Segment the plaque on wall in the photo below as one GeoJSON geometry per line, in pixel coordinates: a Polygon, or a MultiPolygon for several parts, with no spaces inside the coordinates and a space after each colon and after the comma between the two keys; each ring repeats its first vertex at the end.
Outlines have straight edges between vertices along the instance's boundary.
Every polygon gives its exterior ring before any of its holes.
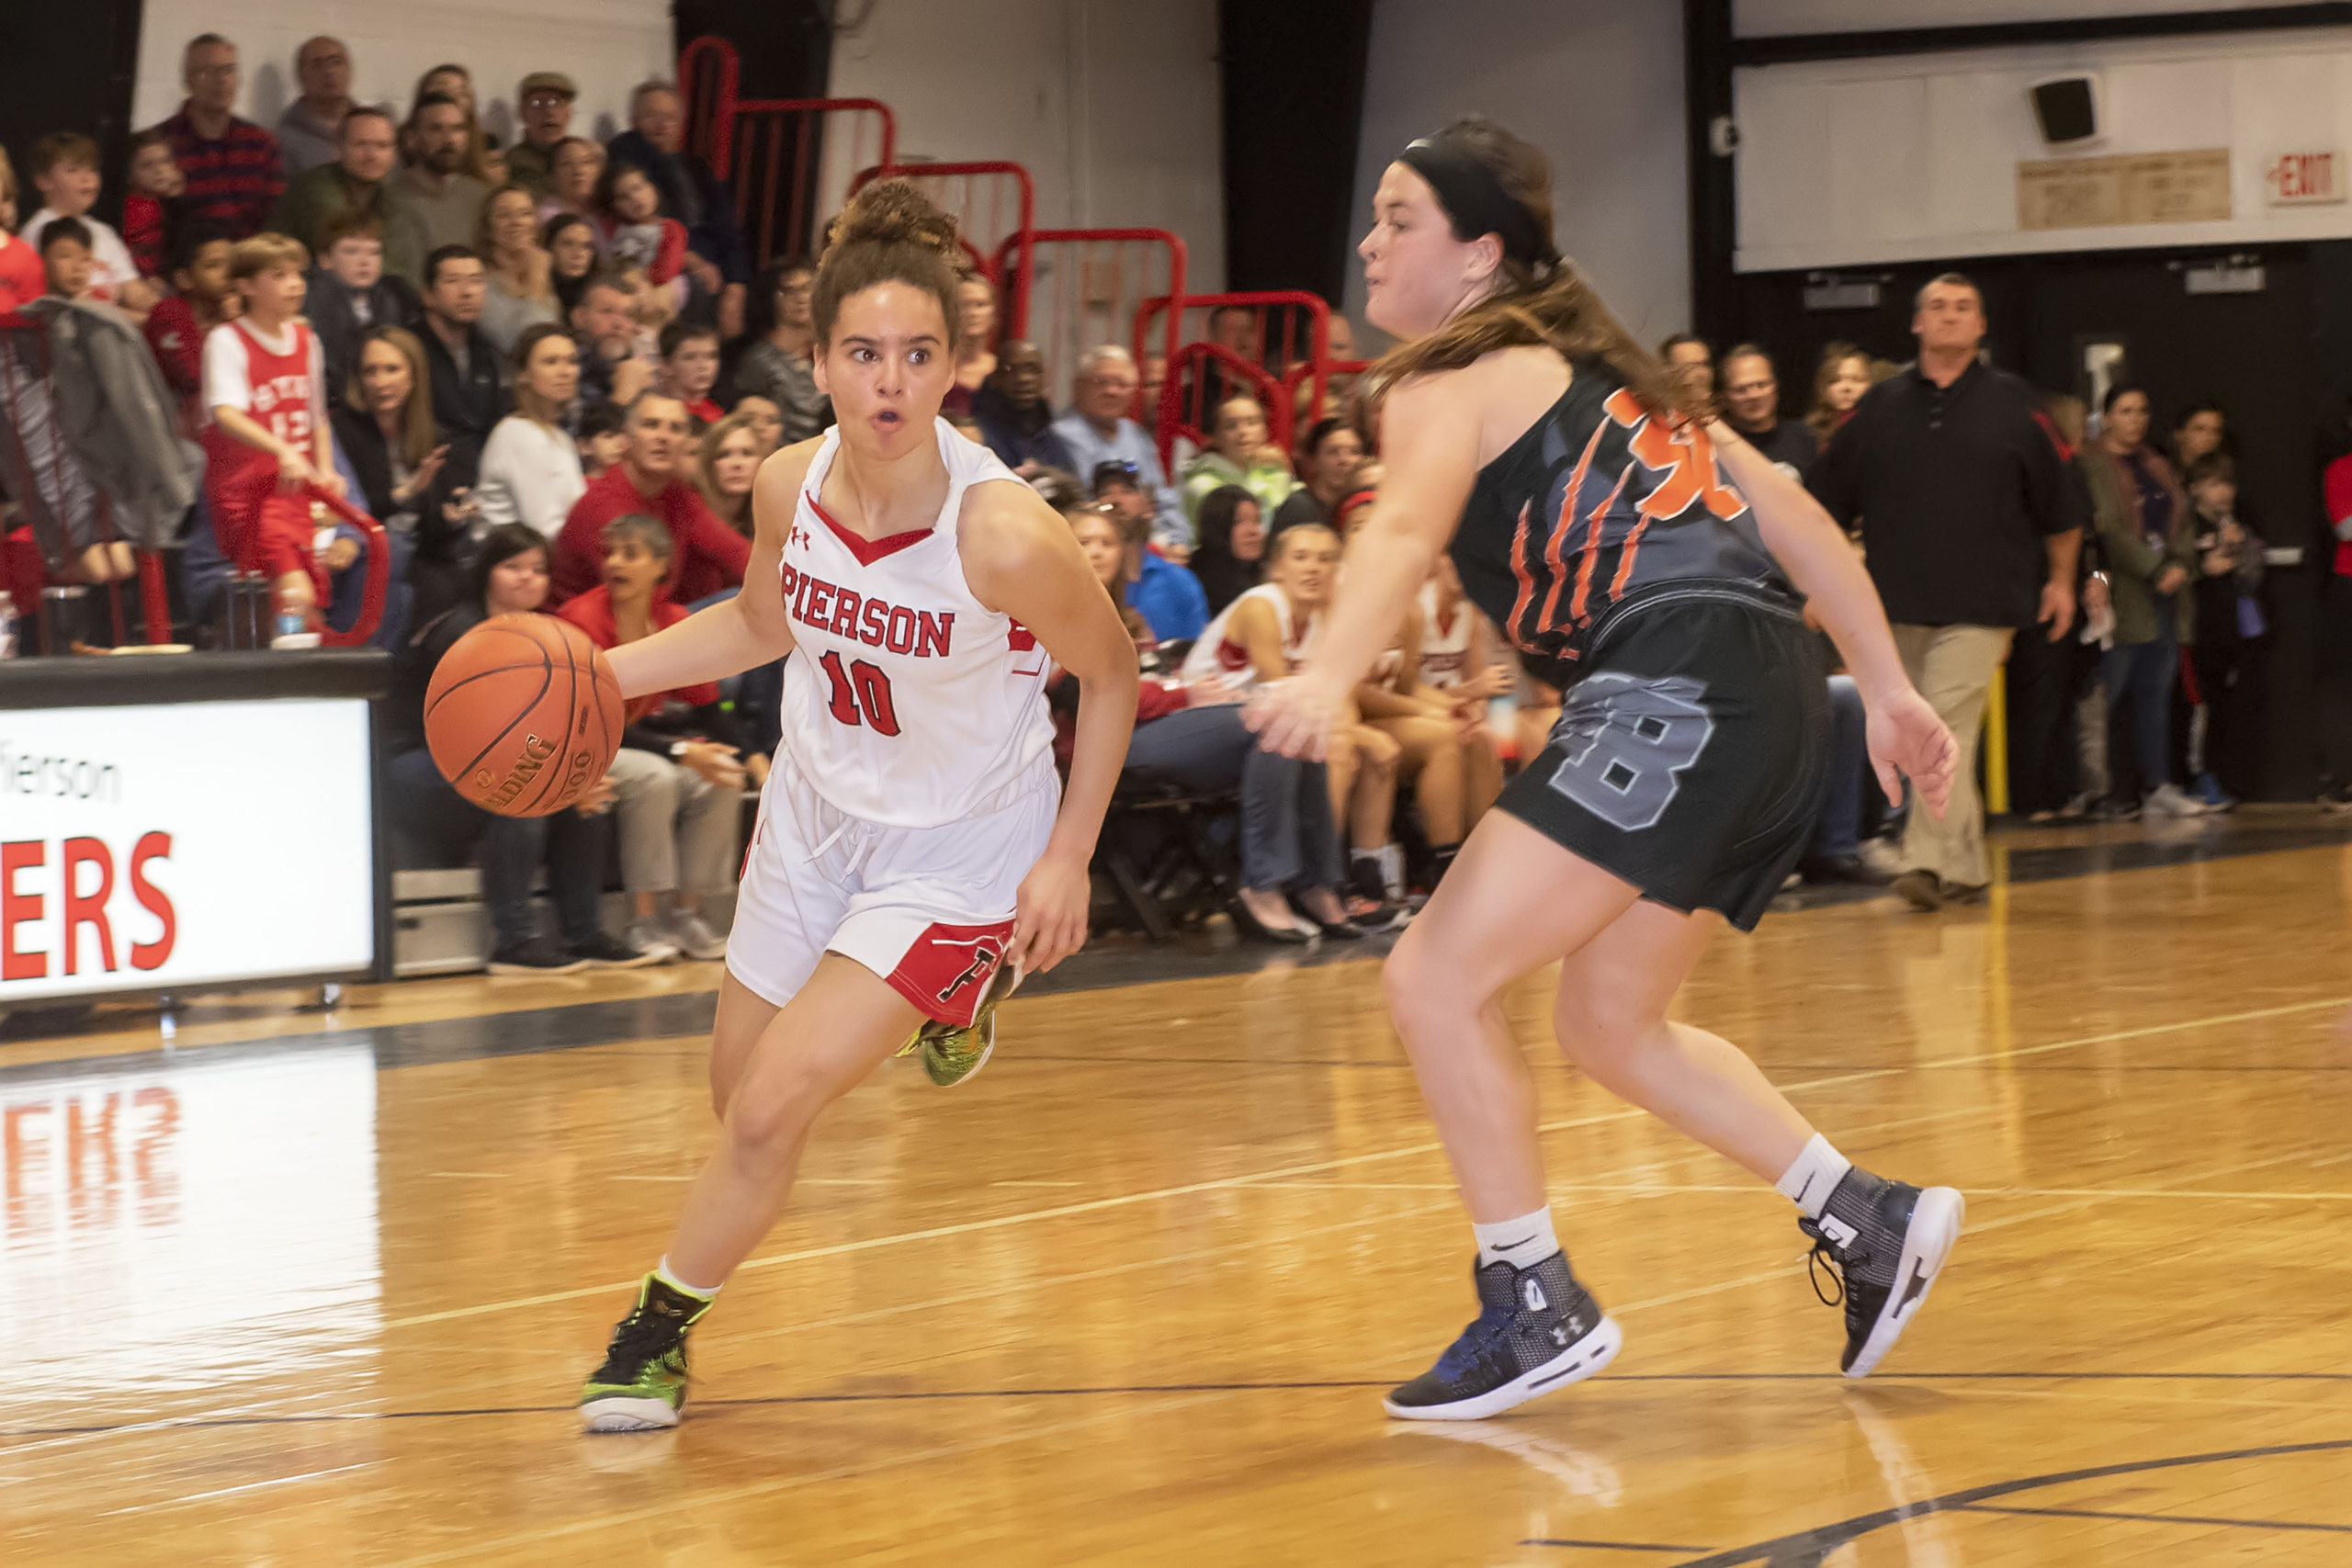
{"type": "Polygon", "coordinates": [[[2229,150],[2208,149],[2077,159],[2020,162],[2018,166],[2018,225],[2025,231],[2092,227],[2225,220],[2233,215],[2229,150]]]}

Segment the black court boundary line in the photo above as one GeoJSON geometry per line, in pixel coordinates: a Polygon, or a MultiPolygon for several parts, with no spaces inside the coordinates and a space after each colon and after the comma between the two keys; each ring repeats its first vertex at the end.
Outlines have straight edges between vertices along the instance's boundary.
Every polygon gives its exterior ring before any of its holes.
{"type": "Polygon", "coordinates": [[[2007,1516],[2118,1520],[2126,1521],[2352,1534],[2352,1525],[2291,1521],[2171,1515],[2086,1509],[2005,1506],[1984,1504],[1967,1504],[1947,1511],[2007,1516]]]}
{"type": "MultiPolygon", "coordinates": [[[[695,1400],[697,1412],[822,1404],[1227,1393],[1335,1391],[1394,1387],[1394,1378],[1372,1380],[1223,1382],[1197,1383],[787,1394],[695,1400]]],[[[0,1429],[0,1438],[39,1438],[119,1433],[164,1432],[376,1421],[570,1413],[574,1404],[522,1405],[158,1419],[69,1427],[0,1429]]],[[[2028,1381],[2161,1382],[2352,1382],[2352,1372],[2264,1372],[1988,1371],[1918,1373],[1874,1379],[1874,1387],[1920,1382],[2028,1381]]],[[[1612,1375],[1607,1384],[1708,1382],[1849,1382],[1841,1373],[1776,1372],[1772,1373],[1664,1373],[1612,1375]]]]}
{"type": "MultiPolygon", "coordinates": [[[[0,1088],[71,1077],[126,1075],[193,1065],[252,1061],[284,1052],[364,1046],[373,1051],[378,1071],[708,1034],[716,1015],[717,987],[644,998],[599,999],[530,1010],[277,1036],[270,1039],[10,1064],[6,1061],[7,1043],[0,1041],[0,1088]]],[[[1157,948],[1123,948],[1085,955],[1028,984],[1024,996],[1075,994],[1169,980],[1236,978],[1283,966],[1317,968],[1363,963],[1385,955],[1395,938],[1385,932],[1361,943],[1329,943],[1305,955],[1246,943],[1222,952],[1183,951],[1183,968],[1170,971],[1168,955],[1157,948]]],[[[2316,824],[2257,828],[2174,843],[2138,841],[2011,852],[2010,885],[2352,844],[2352,832],[2316,824]]],[[[1800,897],[1794,914],[1886,896],[1883,887],[1839,887],[1800,897]]],[[[1405,1065],[1401,1060],[1311,1064],[1278,1059],[1193,1063],[1261,1068],[1333,1065],[1384,1068],[1405,1065]]],[[[1090,1060],[1070,1055],[1025,1057],[1029,1060],[1090,1060]]]]}
{"type": "Polygon", "coordinates": [[[1656,1543],[1640,1543],[1591,1540],[1545,1538],[1522,1541],[1519,1545],[1573,1549],[1657,1553],[1689,1552],[1706,1549],[1693,1546],[1656,1543]]]}
{"type": "Polygon", "coordinates": [[[1970,1511],[1970,1506],[1995,1498],[2061,1484],[2208,1464],[2322,1452],[2352,1450],[2352,1438],[2250,1448],[2116,1463],[1987,1483],[1685,1562],[1676,1568],[1820,1568],[1831,1553],[1887,1526],[1934,1514],[1970,1511]]]}

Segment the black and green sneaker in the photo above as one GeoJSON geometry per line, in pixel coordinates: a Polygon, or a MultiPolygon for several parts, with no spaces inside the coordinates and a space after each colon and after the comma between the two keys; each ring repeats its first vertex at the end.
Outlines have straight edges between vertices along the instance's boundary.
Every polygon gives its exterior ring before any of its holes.
{"type": "Polygon", "coordinates": [[[934,1021],[925,1021],[897,1055],[904,1055],[920,1051],[927,1076],[939,1087],[954,1087],[976,1074],[993,1052],[995,1010],[1018,987],[1023,976],[1014,964],[1000,964],[989,983],[970,1025],[960,1027],[934,1021]]]}
{"type": "Polygon", "coordinates": [[[587,1382],[578,1409],[586,1432],[631,1432],[675,1427],[685,1400],[687,1385],[686,1333],[712,1305],[712,1301],[673,1289],[650,1273],[643,1277],[637,1306],[616,1326],[605,1360],[587,1382]]]}

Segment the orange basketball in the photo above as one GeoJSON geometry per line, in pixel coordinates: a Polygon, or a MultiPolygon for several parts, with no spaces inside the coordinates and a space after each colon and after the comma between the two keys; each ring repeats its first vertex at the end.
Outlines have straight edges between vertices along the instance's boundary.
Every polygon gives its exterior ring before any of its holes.
{"type": "Polygon", "coordinates": [[[607,770],[620,745],[625,707],[616,680],[602,652],[579,627],[550,615],[510,613],[469,629],[443,657],[428,687],[424,715],[428,749],[442,775],[467,799],[487,810],[516,818],[549,815],[575,803],[607,770]]]}

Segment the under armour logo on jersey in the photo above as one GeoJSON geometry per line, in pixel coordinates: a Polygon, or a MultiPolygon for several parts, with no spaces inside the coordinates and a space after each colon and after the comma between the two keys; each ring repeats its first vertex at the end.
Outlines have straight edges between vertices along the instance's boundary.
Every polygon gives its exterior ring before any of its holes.
{"type": "Polygon", "coordinates": [[[808,530],[796,524],[791,531],[790,541],[793,546],[799,547],[807,547],[811,540],[811,536],[808,530]]]}

